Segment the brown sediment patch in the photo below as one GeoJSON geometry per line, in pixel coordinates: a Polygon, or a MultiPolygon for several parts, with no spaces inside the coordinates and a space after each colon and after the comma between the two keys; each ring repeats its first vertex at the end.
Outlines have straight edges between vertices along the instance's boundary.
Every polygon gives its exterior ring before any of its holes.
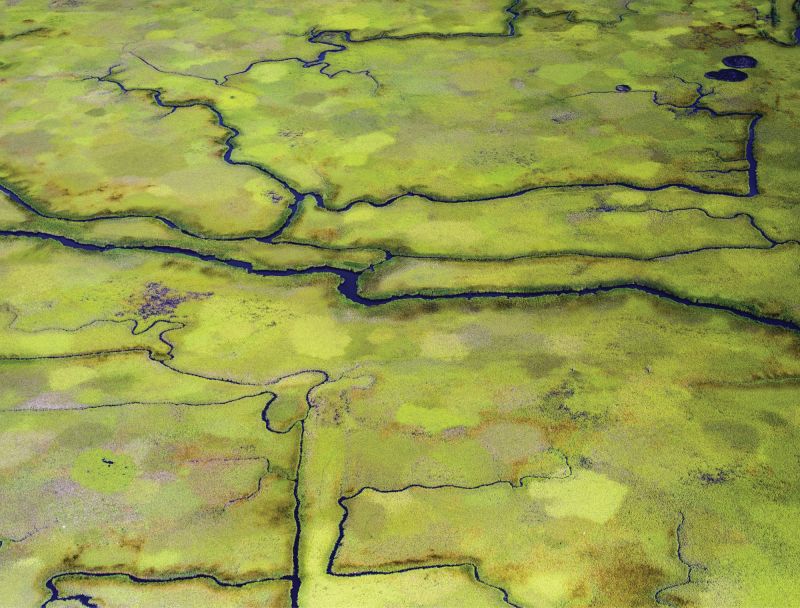
{"type": "Polygon", "coordinates": [[[219,266],[211,264],[205,264],[201,266],[200,265],[199,270],[200,274],[206,277],[213,278],[222,278],[224,279],[230,276],[230,271],[227,267],[219,266]]]}
{"type": "Polygon", "coordinates": [[[259,511],[264,517],[264,521],[271,527],[276,527],[290,523],[290,526],[294,524],[294,500],[287,500],[285,503],[279,506],[265,504],[259,511]]]}
{"type": "Polygon", "coordinates": [[[432,301],[420,301],[402,301],[394,303],[390,310],[391,320],[404,321],[412,320],[425,315],[437,312],[441,306],[437,303],[432,301]]]}
{"type": "MultiPolygon", "coordinates": [[[[688,48],[729,48],[742,44],[742,36],[732,28],[719,23],[715,24],[701,25],[689,25],[691,33],[682,35],[675,40],[676,44],[684,45],[688,48]]],[[[755,24],[742,23],[740,27],[747,28],[755,28],[755,24]]]]}
{"type": "Polygon", "coordinates": [[[597,555],[594,561],[598,566],[592,572],[590,583],[594,583],[601,592],[607,606],[637,606],[651,604],[652,590],[658,588],[668,576],[662,569],[648,561],[642,547],[638,545],[627,545],[613,548],[610,554],[597,555]]]}
{"type": "Polygon", "coordinates": [[[334,228],[328,228],[324,229],[319,229],[310,231],[309,235],[312,241],[323,242],[323,243],[333,241],[337,239],[341,234],[341,230],[334,228]]]}
{"type": "Polygon", "coordinates": [[[121,536],[118,543],[121,548],[130,549],[139,554],[144,547],[145,541],[142,537],[137,537],[121,536]]]}
{"type": "Polygon", "coordinates": [[[337,556],[335,571],[344,572],[357,572],[364,569],[377,570],[382,572],[391,573],[395,571],[428,566],[433,566],[458,562],[464,562],[463,557],[453,554],[446,554],[433,552],[429,552],[425,556],[419,557],[410,557],[382,562],[377,567],[372,563],[361,562],[337,556]]]}
{"type": "Polygon", "coordinates": [[[62,558],[60,570],[69,570],[74,569],[79,562],[82,554],[87,548],[86,544],[82,544],[73,549],[70,553],[62,558]]]}

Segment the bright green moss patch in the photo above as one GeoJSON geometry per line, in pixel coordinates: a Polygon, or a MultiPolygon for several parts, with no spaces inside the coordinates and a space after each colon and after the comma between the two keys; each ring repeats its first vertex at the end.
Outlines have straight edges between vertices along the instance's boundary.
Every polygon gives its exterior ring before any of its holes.
{"type": "Polygon", "coordinates": [[[71,478],[83,486],[101,492],[112,493],[121,491],[129,486],[136,474],[135,464],[129,455],[118,454],[108,450],[95,449],[85,451],[78,456],[72,468],[71,478]]]}
{"type": "Polygon", "coordinates": [[[470,426],[474,426],[479,422],[479,418],[473,414],[463,413],[442,408],[432,408],[420,407],[413,404],[404,404],[397,410],[396,420],[402,424],[409,426],[418,426],[423,428],[425,432],[435,434],[449,428],[470,426]]]}
{"type": "Polygon", "coordinates": [[[583,472],[575,476],[574,483],[568,483],[556,485],[545,485],[541,488],[532,486],[529,493],[546,503],[544,510],[548,516],[556,518],[575,518],[587,520],[599,524],[603,524],[609,521],[616,513],[621,505],[628,490],[626,486],[600,475],[589,472],[583,472]]]}

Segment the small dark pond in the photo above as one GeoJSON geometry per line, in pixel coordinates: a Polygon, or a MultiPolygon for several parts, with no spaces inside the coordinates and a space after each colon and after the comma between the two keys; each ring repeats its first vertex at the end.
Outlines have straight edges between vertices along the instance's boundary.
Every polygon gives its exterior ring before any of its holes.
{"type": "Polygon", "coordinates": [[[705,77],[714,80],[729,82],[740,82],[745,80],[749,77],[746,73],[736,69],[722,69],[715,71],[710,71],[705,73],[705,77]]]}
{"type": "Polygon", "coordinates": [[[754,58],[747,55],[733,55],[723,58],[722,62],[726,66],[732,68],[753,68],[757,66],[759,62],[754,58]]]}

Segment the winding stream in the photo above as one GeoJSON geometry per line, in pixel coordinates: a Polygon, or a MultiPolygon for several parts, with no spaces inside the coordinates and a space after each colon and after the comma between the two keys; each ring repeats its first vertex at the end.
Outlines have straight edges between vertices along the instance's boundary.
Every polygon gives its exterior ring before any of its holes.
{"type": "Polygon", "coordinates": [[[298,269],[271,270],[254,268],[250,262],[233,259],[225,259],[184,248],[164,246],[124,245],[99,245],[83,243],[70,238],[48,233],[20,230],[0,230],[0,236],[28,238],[55,241],[66,247],[85,251],[104,252],[116,250],[153,252],[165,254],[186,256],[208,262],[214,262],[242,270],[250,274],[267,277],[281,277],[326,274],[334,275],[340,279],[337,290],[343,297],[352,303],[368,307],[381,306],[404,300],[419,300],[424,301],[495,298],[528,299],[558,296],[581,296],[602,294],[620,290],[635,291],[687,306],[724,312],[765,325],[800,332],[800,326],[795,322],[756,314],[727,305],[694,300],[676,295],[664,290],[631,282],[589,288],[530,291],[468,291],[439,294],[415,293],[372,298],[361,295],[358,286],[359,278],[364,271],[355,271],[324,265],[298,269]]]}

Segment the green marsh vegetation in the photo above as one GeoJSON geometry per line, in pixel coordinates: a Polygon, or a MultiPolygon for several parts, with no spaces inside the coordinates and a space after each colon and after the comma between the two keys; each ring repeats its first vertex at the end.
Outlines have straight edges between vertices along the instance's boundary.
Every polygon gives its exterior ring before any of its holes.
{"type": "Polygon", "coordinates": [[[20,0],[0,6],[0,512],[0,605],[17,607],[348,606],[800,606],[795,582],[800,574],[798,452],[800,354],[798,178],[798,13],[793,2],[558,0],[423,2],[170,3],[20,0]],[[734,56],[755,58],[753,67],[729,68],[734,56]]]}

